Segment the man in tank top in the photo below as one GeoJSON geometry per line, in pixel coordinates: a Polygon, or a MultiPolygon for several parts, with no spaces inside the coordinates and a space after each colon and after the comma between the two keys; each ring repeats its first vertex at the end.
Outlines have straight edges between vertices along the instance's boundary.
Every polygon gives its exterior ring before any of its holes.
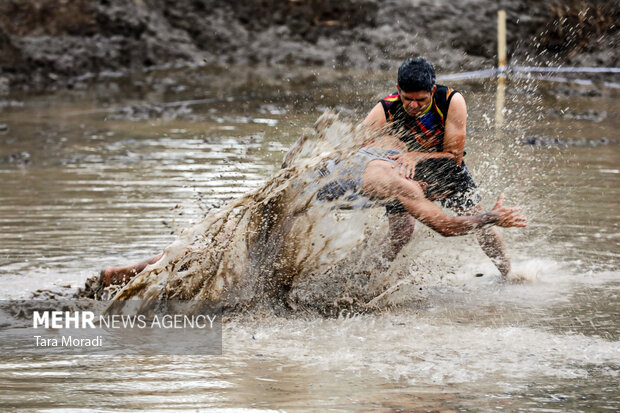
{"type": "MultiPolygon", "coordinates": [[[[341,200],[346,193],[359,193],[374,199],[396,200],[387,204],[389,223],[387,258],[393,259],[410,239],[417,219],[444,236],[456,236],[474,232],[482,248],[504,276],[510,272],[510,262],[506,254],[501,234],[496,227],[525,227],[525,219],[518,214],[518,209],[503,206],[503,195],[500,196],[494,208],[486,214],[479,203],[481,199],[474,182],[463,161],[467,112],[464,99],[461,94],[447,87],[435,84],[435,73],[431,64],[422,58],[406,60],[399,70],[397,92],[382,99],[371,111],[363,123],[373,130],[386,129],[390,133],[376,138],[374,142],[365,145],[354,158],[325,172],[334,178],[335,186],[326,186],[318,190],[317,198],[326,201],[341,200]],[[416,165],[420,163],[432,165],[433,159],[441,170],[415,177],[416,165]],[[459,217],[448,217],[432,201],[440,201],[443,206],[453,209],[459,217]]],[[[101,271],[100,281],[103,286],[125,283],[149,265],[159,261],[161,253],[144,261],[123,267],[109,267],[101,271]]]]}
{"type": "MultiPolygon", "coordinates": [[[[446,158],[453,159],[462,168],[462,173],[458,175],[460,181],[454,187],[459,189],[448,194],[441,201],[442,205],[453,210],[459,215],[470,215],[479,214],[483,211],[480,203],[481,197],[472,178],[463,161],[465,151],[467,107],[463,96],[452,88],[435,84],[435,72],[431,63],[420,57],[407,59],[398,69],[397,91],[383,98],[369,113],[363,123],[372,130],[383,130],[396,137],[405,144],[408,151],[388,157],[395,162],[390,163],[378,160],[374,162],[376,171],[370,171],[377,186],[381,186],[381,179],[389,179],[389,175],[381,172],[381,168],[390,168],[396,170],[402,176],[413,180],[416,164],[427,159],[446,158]]],[[[392,260],[410,239],[413,233],[415,220],[403,207],[399,202],[386,206],[389,220],[388,246],[385,255],[392,260]]],[[[487,227],[475,231],[477,239],[483,250],[505,277],[510,271],[511,265],[505,249],[501,232],[495,227],[487,227]]]]}

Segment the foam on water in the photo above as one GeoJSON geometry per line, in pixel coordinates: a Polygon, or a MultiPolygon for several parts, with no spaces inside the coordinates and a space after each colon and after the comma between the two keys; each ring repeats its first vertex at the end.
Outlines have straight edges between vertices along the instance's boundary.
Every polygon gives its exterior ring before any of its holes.
{"type": "MultiPolygon", "coordinates": [[[[261,320],[255,324],[231,323],[226,326],[225,339],[235,354],[261,353],[267,357],[279,359],[282,364],[292,363],[327,372],[341,371],[365,375],[376,375],[392,381],[404,380],[410,384],[429,383],[441,385],[461,383],[492,382],[504,382],[503,390],[514,389],[509,383],[519,382],[518,386],[523,384],[522,380],[537,378],[588,378],[588,369],[615,364],[620,346],[617,342],[575,334],[558,334],[534,328],[504,325],[482,326],[447,321],[439,322],[427,310],[414,313],[408,312],[334,319],[306,320],[261,320]]],[[[617,375],[617,371],[605,370],[605,374],[617,375]]]]}
{"type": "Polygon", "coordinates": [[[524,391],[534,382],[584,380],[597,375],[612,383],[618,376],[617,364],[620,347],[613,324],[614,306],[589,314],[590,301],[604,290],[612,297],[617,296],[619,273],[614,271],[594,274],[572,273],[570,266],[547,259],[519,257],[513,262],[516,276],[506,283],[493,276],[477,277],[470,272],[485,271],[485,266],[466,265],[467,271],[438,275],[434,269],[421,275],[413,272],[401,277],[374,300],[390,311],[367,314],[344,312],[337,318],[279,318],[268,315],[236,319],[225,325],[224,338],[233,353],[250,355],[256,353],[278,360],[283,365],[300,365],[329,374],[358,375],[362,377],[379,377],[391,382],[406,383],[404,387],[420,385],[464,385],[473,388],[479,385],[491,392],[524,391]],[[598,320],[595,327],[591,320],[602,315],[598,320]]]}
{"type": "Polygon", "coordinates": [[[92,276],[92,273],[84,271],[77,273],[73,271],[59,272],[58,270],[47,267],[33,266],[29,263],[5,265],[2,269],[9,274],[2,277],[2,289],[0,289],[0,300],[10,300],[31,299],[38,291],[43,290],[57,292],[60,297],[74,294],[76,290],[83,286],[88,277],[92,276]]]}

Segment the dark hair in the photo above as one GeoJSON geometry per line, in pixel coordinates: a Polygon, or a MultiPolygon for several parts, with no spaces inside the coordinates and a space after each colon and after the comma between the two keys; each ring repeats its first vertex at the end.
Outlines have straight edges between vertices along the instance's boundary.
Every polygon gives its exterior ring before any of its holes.
{"type": "Polygon", "coordinates": [[[428,187],[426,191],[427,196],[431,195],[437,197],[441,197],[453,193],[467,192],[468,188],[467,178],[463,169],[452,159],[447,157],[445,158],[433,158],[421,161],[416,166],[414,179],[428,183],[428,187]]]}
{"type": "Polygon", "coordinates": [[[419,57],[415,58],[410,58],[404,61],[398,70],[398,86],[405,92],[411,92],[426,91],[431,92],[434,85],[436,77],[434,68],[432,64],[423,58],[419,57]]]}

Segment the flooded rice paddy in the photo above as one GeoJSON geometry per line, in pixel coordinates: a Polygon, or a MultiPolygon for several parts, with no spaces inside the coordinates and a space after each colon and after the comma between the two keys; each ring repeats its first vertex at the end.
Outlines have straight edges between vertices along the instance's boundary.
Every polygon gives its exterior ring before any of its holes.
{"type": "MultiPolygon", "coordinates": [[[[398,263],[402,271],[419,274],[423,291],[409,304],[372,314],[345,314],[332,320],[310,315],[283,318],[258,313],[225,323],[222,356],[139,357],[135,356],[34,357],[0,356],[0,405],[3,411],[266,411],[618,411],[620,407],[619,374],[620,200],[620,91],[596,83],[584,86],[521,80],[507,82],[502,126],[496,127],[496,79],[450,82],[466,96],[469,112],[466,160],[489,208],[502,190],[509,204],[518,204],[529,218],[528,229],[504,231],[514,268],[513,282],[506,284],[470,236],[442,239],[420,224],[398,263]]],[[[83,89],[45,94],[14,94],[0,98],[0,298],[27,298],[39,288],[74,289],[103,267],[139,260],[166,247],[181,230],[230,200],[258,186],[278,170],[287,148],[328,108],[336,108],[344,117],[359,121],[378,99],[393,90],[392,73],[237,68],[229,71],[214,69],[152,73],[136,79],[109,78],[83,89]]],[[[386,221],[379,210],[376,219],[386,221]]]]}

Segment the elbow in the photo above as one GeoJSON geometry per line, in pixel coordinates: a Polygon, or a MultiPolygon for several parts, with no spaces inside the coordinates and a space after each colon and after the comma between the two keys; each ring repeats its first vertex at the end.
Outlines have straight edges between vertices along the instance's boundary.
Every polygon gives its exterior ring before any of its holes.
{"type": "Polygon", "coordinates": [[[443,237],[451,237],[450,232],[447,228],[441,227],[432,227],[433,230],[443,237]]]}
{"type": "Polygon", "coordinates": [[[463,157],[463,153],[461,152],[451,151],[446,152],[449,153],[451,155],[450,159],[452,159],[456,162],[458,166],[462,166],[463,157]]]}
{"type": "Polygon", "coordinates": [[[452,230],[453,229],[442,229],[438,231],[437,231],[441,236],[446,237],[451,237],[463,235],[460,232],[452,230]]]}

